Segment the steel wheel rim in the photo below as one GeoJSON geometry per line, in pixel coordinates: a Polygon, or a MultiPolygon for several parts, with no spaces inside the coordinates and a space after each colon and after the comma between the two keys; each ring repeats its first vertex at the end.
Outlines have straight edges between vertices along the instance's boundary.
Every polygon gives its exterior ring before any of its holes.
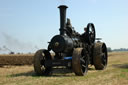
{"type": "Polygon", "coordinates": [[[107,59],[106,46],[104,44],[102,47],[102,52],[101,56],[102,60],[102,63],[105,67],[107,64],[107,59]]]}
{"type": "Polygon", "coordinates": [[[86,54],[84,49],[83,48],[81,55],[80,62],[83,74],[84,73],[88,72],[87,71],[88,65],[87,60],[87,56],[85,56],[86,54]]]}

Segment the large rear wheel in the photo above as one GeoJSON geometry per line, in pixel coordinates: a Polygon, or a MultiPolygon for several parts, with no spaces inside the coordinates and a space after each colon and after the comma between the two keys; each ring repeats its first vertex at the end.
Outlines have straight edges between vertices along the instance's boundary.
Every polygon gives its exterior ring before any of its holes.
{"type": "Polygon", "coordinates": [[[88,56],[85,49],[81,48],[75,48],[73,52],[72,61],[72,67],[75,74],[79,76],[83,76],[87,73],[88,69],[88,56]]]}
{"type": "Polygon", "coordinates": [[[95,42],[94,51],[93,59],[94,65],[96,70],[102,70],[106,68],[108,60],[107,49],[106,45],[104,44],[106,43],[97,42],[96,44],[95,42]]]}
{"type": "Polygon", "coordinates": [[[39,50],[35,53],[33,63],[34,61],[34,69],[37,75],[45,75],[46,76],[51,74],[52,67],[46,67],[45,64],[46,59],[51,59],[51,56],[48,50],[42,49],[40,50],[39,50]]]}

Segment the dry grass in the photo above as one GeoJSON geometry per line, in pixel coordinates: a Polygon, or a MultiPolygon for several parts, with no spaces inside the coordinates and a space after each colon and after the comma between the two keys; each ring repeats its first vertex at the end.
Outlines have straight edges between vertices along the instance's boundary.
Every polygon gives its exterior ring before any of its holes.
{"type": "Polygon", "coordinates": [[[33,70],[33,66],[5,66],[1,68],[0,69],[0,85],[128,85],[128,52],[119,52],[117,53],[110,53],[109,56],[109,60],[107,69],[106,69],[102,71],[98,71],[93,68],[95,67],[90,67],[90,70],[89,70],[87,75],[85,76],[75,76],[74,73],[61,73],[61,72],[57,74],[55,73],[51,76],[45,77],[47,76],[36,76],[33,70]]]}

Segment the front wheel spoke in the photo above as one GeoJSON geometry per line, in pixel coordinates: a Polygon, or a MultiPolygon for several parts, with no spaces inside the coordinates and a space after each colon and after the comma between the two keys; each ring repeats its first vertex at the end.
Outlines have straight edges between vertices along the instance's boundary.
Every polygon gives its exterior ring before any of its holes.
{"type": "Polygon", "coordinates": [[[40,63],[42,65],[44,65],[45,60],[41,60],[40,63]]]}
{"type": "Polygon", "coordinates": [[[82,67],[86,68],[86,65],[82,64],[82,67]]]}

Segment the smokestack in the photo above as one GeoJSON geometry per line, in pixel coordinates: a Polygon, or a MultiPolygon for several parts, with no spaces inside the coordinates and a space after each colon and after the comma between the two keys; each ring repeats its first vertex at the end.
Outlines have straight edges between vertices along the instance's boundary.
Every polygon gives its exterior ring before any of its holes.
{"type": "Polygon", "coordinates": [[[64,35],[65,33],[64,29],[66,28],[66,8],[69,8],[65,5],[61,5],[58,7],[60,10],[60,35],[64,35]]]}

